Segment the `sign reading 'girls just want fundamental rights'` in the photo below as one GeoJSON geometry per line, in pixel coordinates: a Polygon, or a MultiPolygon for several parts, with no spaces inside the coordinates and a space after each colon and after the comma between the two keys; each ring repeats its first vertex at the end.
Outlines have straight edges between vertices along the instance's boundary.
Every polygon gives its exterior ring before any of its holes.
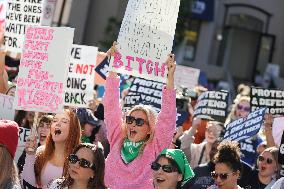
{"type": "Polygon", "coordinates": [[[73,41],[74,29],[62,27],[41,27],[29,26],[26,31],[24,47],[21,60],[17,83],[14,105],[15,109],[39,112],[44,112],[57,113],[63,111],[64,99],[64,92],[66,87],[67,71],[69,63],[71,48],[73,41]]]}

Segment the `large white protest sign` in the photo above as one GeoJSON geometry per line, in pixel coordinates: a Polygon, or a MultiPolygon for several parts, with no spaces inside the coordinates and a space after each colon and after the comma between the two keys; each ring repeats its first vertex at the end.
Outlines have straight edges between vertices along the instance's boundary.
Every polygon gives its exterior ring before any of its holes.
{"type": "Polygon", "coordinates": [[[224,136],[224,140],[241,141],[251,137],[257,134],[262,125],[264,118],[265,112],[265,108],[261,108],[251,113],[245,118],[241,118],[237,120],[234,121],[226,126],[226,131],[224,136]]]}
{"type": "Polygon", "coordinates": [[[21,53],[24,41],[24,36],[26,29],[27,25],[40,25],[42,12],[42,0],[8,0],[6,13],[5,34],[4,41],[6,49],[7,50],[21,53]]]}
{"type": "Polygon", "coordinates": [[[14,120],[15,111],[13,107],[13,105],[14,97],[1,94],[0,95],[0,119],[3,119],[14,120]]]}
{"type": "Polygon", "coordinates": [[[122,73],[162,82],[166,82],[167,72],[167,68],[165,63],[167,59],[168,54],[171,53],[180,3],[180,0],[129,0],[125,14],[121,26],[118,38],[117,40],[119,44],[118,47],[119,53],[116,54],[114,58],[110,63],[111,64],[110,69],[122,73]]]}
{"type": "Polygon", "coordinates": [[[67,86],[65,93],[65,105],[75,107],[82,107],[87,108],[89,103],[88,102],[93,99],[94,78],[95,74],[96,59],[98,48],[96,47],[77,45],[72,46],[71,54],[70,63],[68,71],[67,86]]]}
{"type": "Polygon", "coordinates": [[[181,86],[185,87],[189,89],[193,89],[198,83],[199,73],[200,75],[200,70],[195,68],[193,68],[186,66],[178,65],[176,66],[175,77],[175,85],[177,86],[181,86]]]}
{"type": "Polygon", "coordinates": [[[57,113],[63,111],[64,99],[64,93],[66,86],[66,82],[71,48],[73,41],[74,29],[62,27],[41,27],[29,26],[26,31],[26,37],[21,60],[19,73],[18,75],[16,92],[14,104],[15,109],[39,112],[44,112],[57,113]]]}
{"type": "Polygon", "coordinates": [[[282,90],[272,89],[268,89],[256,87],[251,87],[251,110],[253,111],[259,108],[263,107],[267,107],[267,113],[270,113],[274,115],[281,114],[283,114],[284,112],[284,91],[282,90]]]}

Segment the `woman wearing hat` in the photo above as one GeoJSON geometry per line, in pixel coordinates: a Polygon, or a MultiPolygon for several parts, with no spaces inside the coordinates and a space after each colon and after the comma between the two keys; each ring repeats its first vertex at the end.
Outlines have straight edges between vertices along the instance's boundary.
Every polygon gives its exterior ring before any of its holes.
{"type": "Polygon", "coordinates": [[[96,131],[94,132],[98,132],[99,128],[100,128],[98,119],[94,116],[92,111],[89,109],[83,108],[79,108],[75,110],[77,116],[80,122],[81,127],[82,131],[81,142],[86,143],[92,143],[92,140],[91,142],[90,138],[94,130],[96,131]]]}
{"type": "MultiPolygon", "coordinates": [[[[151,181],[151,170],[149,165],[163,149],[168,147],[171,143],[173,134],[175,129],[176,115],[176,92],[174,89],[174,74],[175,68],[174,55],[170,55],[166,62],[168,70],[167,84],[162,91],[162,98],[161,111],[158,116],[156,114],[154,110],[148,106],[140,105],[133,107],[126,115],[124,122],[119,102],[119,82],[120,80],[116,73],[110,72],[106,82],[106,89],[104,99],[105,115],[105,119],[107,130],[108,139],[110,143],[110,152],[106,160],[106,171],[105,178],[106,184],[109,188],[122,189],[148,189],[153,187],[151,181]]],[[[115,45],[110,50],[113,55],[116,50],[115,45]]],[[[117,51],[115,57],[120,55],[117,51]]]]}
{"type": "Polygon", "coordinates": [[[20,185],[18,175],[18,171],[16,165],[13,160],[15,156],[16,149],[17,149],[19,133],[19,129],[17,123],[13,121],[4,120],[0,120],[0,169],[1,167],[0,176],[0,188],[3,189],[16,189],[21,188],[20,185]]]}
{"type": "Polygon", "coordinates": [[[194,177],[194,173],[191,168],[183,151],[178,149],[164,149],[156,159],[151,165],[151,169],[153,170],[153,180],[154,188],[159,189],[179,189],[188,181],[193,177],[194,177]]]}

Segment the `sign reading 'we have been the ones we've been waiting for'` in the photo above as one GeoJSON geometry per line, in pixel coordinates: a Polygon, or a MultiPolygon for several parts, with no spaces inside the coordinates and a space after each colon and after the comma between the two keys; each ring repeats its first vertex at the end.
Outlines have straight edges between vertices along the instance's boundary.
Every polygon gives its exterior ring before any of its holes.
{"type": "Polygon", "coordinates": [[[121,26],[118,38],[118,52],[110,62],[110,69],[120,73],[132,75],[138,77],[157,81],[165,83],[167,75],[167,68],[166,64],[167,56],[171,53],[180,3],[180,0],[129,0],[125,14],[121,26]]]}

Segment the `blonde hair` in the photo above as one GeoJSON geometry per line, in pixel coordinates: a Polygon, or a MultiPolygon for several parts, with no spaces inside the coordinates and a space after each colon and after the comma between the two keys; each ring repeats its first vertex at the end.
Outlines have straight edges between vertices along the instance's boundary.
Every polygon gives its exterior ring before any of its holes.
{"type": "Polygon", "coordinates": [[[232,108],[226,120],[224,126],[225,124],[225,128],[227,125],[228,124],[237,119],[236,117],[236,113],[237,107],[240,102],[246,101],[250,103],[250,97],[248,96],[237,96],[234,101],[234,105],[233,103],[232,108]]]}
{"type": "MultiPolygon", "coordinates": [[[[146,114],[147,119],[148,120],[146,120],[150,128],[150,133],[146,139],[145,143],[142,146],[140,150],[139,155],[142,154],[143,151],[146,145],[152,141],[154,137],[155,131],[155,127],[157,120],[157,113],[150,107],[152,106],[144,105],[136,105],[129,111],[128,111],[126,115],[128,116],[132,114],[133,112],[137,111],[141,111],[146,114]]],[[[122,146],[124,141],[127,137],[127,125],[124,120],[122,127],[122,137],[121,146],[122,146]]]]}
{"type": "Polygon", "coordinates": [[[3,170],[1,171],[0,172],[0,188],[6,188],[10,183],[13,187],[13,185],[20,185],[19,183],[18,172],[17,168],[14,162],[12,157],[6,148],[0,144],[0,170],[3,170]],[[4,170],[6,171],[3,171],[4,170]]]}
{"type": "MultiPolygon", "coordinates": [[[[261,154],[261,155],[265,152],[269,152],[272,156],[276,164],[277,172],[276,170],[275,176],[276,174],[276,179],[279,179],[280,178],[280,174],[281,166],[278,162],[278,157],[279,149],[277,147],[273,146],[273,147],[266,148],[261,154]]],[[[258,165],[258,160],[257,163],[258,165]]]]}

